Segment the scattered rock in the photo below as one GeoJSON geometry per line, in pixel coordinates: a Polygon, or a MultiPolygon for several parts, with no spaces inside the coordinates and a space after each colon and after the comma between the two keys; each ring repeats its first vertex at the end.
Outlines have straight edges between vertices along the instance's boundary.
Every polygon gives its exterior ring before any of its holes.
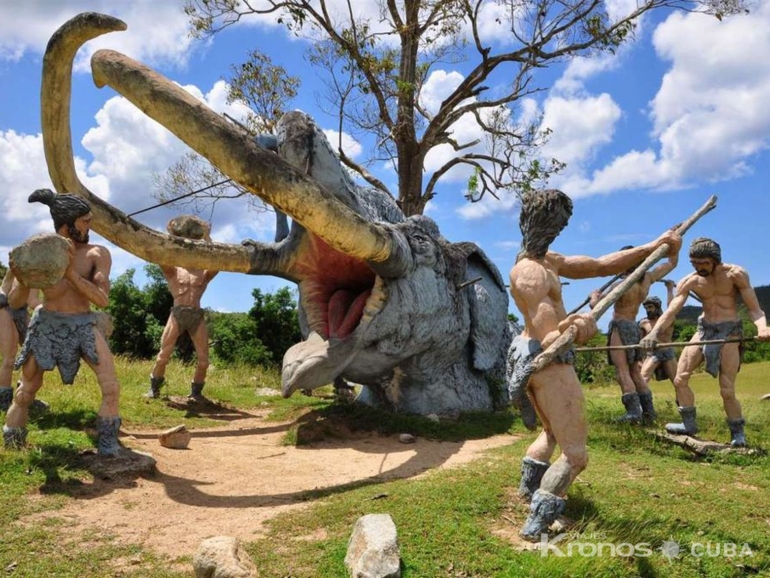
{"type": "Polygon", "coordinates": [[[440,419],[438,415],[434,413],[427,415],[426,418],[433,422],[438,423],[440,422],[440,419]]]}
{"type": "Polygon", "coordinates": [[[417,442],[416,441],[416,437],[411,434],[407,433],[403,433],[399,435],[399,441],[404,444],[409,444],[417,442]]]}
{"type": "Polygon", "coordinates": [[[122,476],[129,476],[155,474],[156,460],[149,454],[124,448],[117,456],[101,456],[94,450],[85,451],[82,455],[87,467],[92,474],[103,479],[110,479],[122,476]]]}
{"type": "Polygon", "coordinates": [[[186,429],[185,425],[180,425],[160,433],[159,440],[160,444],[164,447],[172,449],[185,449],[188,447],[191,440],[191,433],[186,429]]]}
{"type": "Polygon", "coordinates": [[[256,566],[237,538],[226,536],[217,536],[202,541],[198,550],[193,557],[193,564],[196,578],[250,578],[258,576],[256,566]]]}
{"type": "Polygon", "coordinates": [[[360,578],[400,578],[400,552],[397,537],[397,532],[394,522],[389,514],[369,514],[358,519],[354,527],[348,546],[345,563],[351,577],[360,578]]]}
{"type": "Polygon", "coordinates": [[[42,233],[30,237],[10,251],[9,258],[14,264],[14,268],[17,278],[30,288],[43,289],[53,286],[63,277],[69,263],[69,254],[70,242],[60,235],[53,233],[42,233]]]}
{"type": "Polygon", "coordinates": [[[269,388],[258,388],[254,391],[256,396],[280,396],[282,395],[280,391],[275,389],[269,388]]]}

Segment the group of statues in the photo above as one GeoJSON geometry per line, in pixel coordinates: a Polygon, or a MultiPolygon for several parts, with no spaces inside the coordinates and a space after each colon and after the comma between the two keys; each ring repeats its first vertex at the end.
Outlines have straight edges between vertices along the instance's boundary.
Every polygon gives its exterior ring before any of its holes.
{"type": "Polygon", "coordinates": [[[168,223],[173,240],[130,219],[89,191],[74,171],[69,123],[72,60],[82,43],[105,33],[125,29],[125,23],[106,15],[86,12],[65,23],[50,40],[44,61],[42,90],[43,133],[50,176],[60,195],[41,188],[28,198],[49,206],[56,233],[69,242],[66,266],[59,280],[35,290],[14,260],[0,290],[0,407],[8,407],[2,438],[6,447],[25,446],[29,411],[42,384],[44,373],[58,367],[63,383],[72,383],[82,360],[94,371],[103,397],[97,418],[99,456],[121,456],[119,386],[112,355],[91,306],[106,307],[109,298],[111,258],[107,248],[88,242],[91,228],[143,259],[160,261],[174,300],[145,397],[159,398],[170,356],[178,335],[189,332],[198,357],[189,398],[202,401],[208,362],[208,336],[200,299],[218,270],[277,276],[297,284],[303,342],[287,350],[282,370],[283,395],[348,381],[360,384],[359,401],[401,412],[428,414],[492,410],[500,399],[521,407],[524,424],[534,428],[538,416],[543,428],[523,457],[519,493],[531,504],[521,535],[536,541],[565,509],[567,489],[587,464],[587,425],[582,389],[573,365],[575,353],[568,346],[552,351],[567,335],[583,346],[595,335],[602,296],[597,292],[590,299],[595,312],[566,314],[560,280],[619,275],[624,291],[614,303],[609,332],[610,361],[615,368],[625,412],[619,421],[633,424],[654,422],[656,413],[648,382],[657,370],[673,381],[682,422],[665,425],[669,433],[697,434],[695,397],[688,384],[693,371],[705,360],[707,371],[718,378],[733,447],[745,446],[744,421],[734,384],[740,363],[738,298],[742,299],[761,340],[770,340],[770,331],[744,268],[723,263],[717,242],[699,237],[688,248],[693,271],[675,286],[668,284],[669,300],[665,312],[659,299],[648,296],[651,286],[677,267],[682,234],[670,229],[652,242],[595,258],[563,255],[548,250],[573,215],[571,198],[559,190],[525,191],[521,196],[521,250],[510,273],[510,292],[524,320],[524,330],[511,341],[507,320],[508,300],[502,276],[477,244],[449,242],[429,217],[404,214],[392,197],[381,189],[355,185],[319,126],[306,114],[294,110],[280,118],[274,135],[256,139],[205,107],[174,83],[115,51],[98,50],[91,60],[97,86],[109,85],[262,200],[293,219],[274,243],[213,244],[206,222],[168,223]],[[701,301],[703,310],[694,339],[676,361],[672,351],[656,346],[671,341],[673,321],[691,293],[701,301]],[[667,261],[637,275],[641,261],[667,251],[667,261]],[[11,384],[11,362],[21,341],[15,364],[22,378],[14,394],[11,384]],[[648,315],[640,324],[635,319],[641,305],[648,315]],[[558,445],[561,455],[550,463],[558,445]],[[29,307],[35,310],[27,325],[29,307]]]}
{"type": "MultiPolygon", "coordinates": [[[[92,306],[103,308],[109,303],[111,256],[107,247],[90,243],[89,234],[93,217],[89,203],[80,197],[72,194],[57,194],[48,189],[40,189],[30,194],[29,201],[48,205],[56,234],[69,241],[66,267],[61,278],[53,284],[38,288],[31,287],[24,281],[29,271],[20,270],[12,255],[9,261],[9,270],[0,289],[0,353],[3,357],[0,378],[0,409],[7,411],[3,432],[4,446],[12,448],[22,448],[26,442],[29,412],[43,383],[44,373],[58,367],[63,384],[72,385],[82,360],[94,371],[102,397],[96,420],[98,436],[97,453],[102,456],[119,456],[124,449],[118,439],[120,425],[119,404],[120,387],[111,351],[92,306]],[[13,368],[21,370],[21,378],[15,392],[10,384],[13,368]],[[30,320],[29,309],[35,310],[30,320]],[[20,342],[21,350],[15,355],[20,342]]],[[[174,301],[161,341],[161,348],[150,376],[151,387],[146,397],[159,398],[165,370],[179,336],[186,331],[190,334],[197,355],[197,365],[192,382],[190,399],[197,402],[206,401],[202,394],[208,365],[208,335],[200,300],[215,271],[188,270],[180,267],[162,266],[162,270],[168,282],[174,301]]],[[[192,215],[169,222],[169,232],[181,237],[210,240],[208,224],[192,215]]]]}
{"type": "Polygon", "coordinates": [[[542,431],[528,449],[522,461],[519,494],[530,502],[530,513],[520,533],[527,539],[538,540],[565,509],[565,496],[570,485],[587,464],[587,428],[582,390],[573,366],[574,352],[564,351],[550,364],[538,371],[530,370],[536,357],[572,325],[576,330],[575,344],[584,344],[598,331],[593,313],[567,314],[562,298],[560,277],[580,279],[630,272],[659,246],[668,246],[668,261],[647,272],[616,301],[609,331],[609,344],[632,346],[626,350],[611,350],[610,356],[622,391],[622,402],[627,412],[619,420],[638,424],[656,417],[652,397],[647,381],[659,366],[673,382],[682,422],[665,425],[669,434],[697,434],[695,397],[688,384],[693,372],[705,359],[706,371],[718,379],[733,447],[745,447],[744,419],[735,392],[735,381],[741,361],[739,338],[743,330],[738,311],[739,297],[756,327],[758,340],[770,341],[770,331],[746,271],[738,265],[722,263],[720,246],[713,240],[700,236],[689,247],[689,258],[694,271],[679,282],[664,313],[658,298],[648,298],[649,286],[675,268],[683,239],[673,230],[667,231],[652,243],[638,247],[629,247],[603,257],[566,256],[548,250],[551,244],[567,224],[572,213],[572,201],[558,189],[524,193],[520,218],[522,249],[510,273],[510,291],[524,319],[525,330],[512,341],[510,356],[514,369],[509,377],[512,392],[527,396],[542,421],[542,431]],[[691,293],[701,302],[703,310],[691,347],[685,347],[674,370],[673,351],[656,351],[657,344],[670,341],[674,321],[691,293]],[[640,324],[647,335],[642,335],[635,318],[641,304],[649,316],[640,324]],[[562,452],[556,461],[549,463],[557,444],[562,452]]]}

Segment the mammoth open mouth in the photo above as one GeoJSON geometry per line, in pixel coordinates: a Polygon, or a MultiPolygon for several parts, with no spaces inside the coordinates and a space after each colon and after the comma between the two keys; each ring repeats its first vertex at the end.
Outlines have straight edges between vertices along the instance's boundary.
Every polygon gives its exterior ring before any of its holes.
{"type": "Polygon", "coordinates": [[[377,308],[374,300],[370,299],[377,283],[377,274],[364,262],[335,250],[317,236],[309,233],[309,250],[298,265],[303,308],[307,316],[308,327],[325,339],[339,339],[349,337],[359,324],[365,312],[374,313],[377,308]]]}

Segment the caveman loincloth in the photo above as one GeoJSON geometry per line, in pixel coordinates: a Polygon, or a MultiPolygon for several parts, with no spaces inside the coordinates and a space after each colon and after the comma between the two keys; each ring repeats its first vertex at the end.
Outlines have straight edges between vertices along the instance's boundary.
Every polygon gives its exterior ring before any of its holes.
{"type": "MultiPolygon", "coordinates": [[[[620,319],[611,321],[608,328],[608,345],[612,345],[611,341],[613,332],[617,332],[623,345],[639,345],[641,338],[641,332],[636,322],[634,321],[620,319]]],[[[626,350],[626,355],[629,366],[638,361],[643,360],[643,351],[639,348],[635,348],[626,350]]],[[[613,366],[614,364],[608,351],[608,363],[613,366]]]]}
{"type": "MultiPolygon", "coordinates": [[[[528,381],[534,372],[533,361],[543,350],[540,341],[518,335],[514,338],[508,351],[506,369],[509,394],[512,403],[521,413],[523,424],[532,431],[536,426],[536,416],[535,411],[527,394],[528,381]]],[[[574,364],[574,353],[571,349],[554,358],[554,362],[574,364]]]]}
{"type": "Polygon", "coordinates": [[[16,309],[10,307],[7,301],[7,297],[4,293],[0,292],[0,309],[7,307],[10,315],[19,335],[19,341],[23,342],[26,337],[26,334],[29,321],[29,314],[27,304],[21,307],[16,309]]]}
{"type": "Polygon", "coordinates": [[[96,317],[93,313],[69,314],[48,311],[39,307],[32,316],[26,337],[15,363],[15,369],[19,369],[32,354],[38,366],[46,372],[57,366],[63,383],[72,384],[79,369],[81,357],[95,364],[99,363],[95,343],[96,317]]]}
{"type": "Polygon", "coordinates": [[[184,333],[186,330],[192,336],[195,332],[203,319],[205,315],[205,310],[199,307],[181,306],[173,306],[171,309],[171,313],[177,321],[180,333],[184,333]]]}
{"type": "Polygon", "coordinates": [[[664,363],[670,360],[676,360],[674,349],[670,347],[668,348],[662,348],[653,350],[648,356],[654,358],[656,365],[654,374],[656,381],[662,381],[668,379],[668,375],[665,370],[664,363]]]}
{"type": "MultiPolygon", "coordinates": [[[[702,316],[698,318],[697,335],[699,340],[717,340],[731,338],[738,338],[743,337],[743,331],[742,322],[739,320],[716,323],[704,321],[702,316]]],[[[714,377],[718,376],[721,364],[721,350],[724,344],[708,344],[701,347],[705,359],[706,367],[706,371],[714,377]]],[[[739,353],[742,362],[743,345],[739,345],[739,353]]]]}

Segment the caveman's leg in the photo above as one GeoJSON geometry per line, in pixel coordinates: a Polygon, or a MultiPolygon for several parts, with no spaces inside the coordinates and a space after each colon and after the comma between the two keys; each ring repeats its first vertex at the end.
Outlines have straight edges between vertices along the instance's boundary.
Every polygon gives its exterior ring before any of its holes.
{"type": "Polygon", "coordinates": [[[546,417],[551,434],[563,452],[542,478],[541,488],[558,496],[564,496],[570,484],[587,465],[587,424],[585,416],[583,391],[572,366],[564,364],[553,364],[531,377],[530,386],[540,412],[546,417]]]}
{"type": "Polygon", "coordinates": [[[564,497],[570,485],[587,464],[587,425],[585,417],[583,393],[580,384],[572,367],[564,364],[554,364],[535,374],[529,382],[540,413],[547,418],[550,431],[562,451],[561,456],[545,471],[539,489],[533,494],[529,515],[520,533],[526,539],[537,540],[540,536],[561,513],[565,505],[564,497]]]}
{"type": "Polygon", "coordinates": [[[11,404],[13,396],[12,379],[13,368],[16,352],[18,345],[18,333],[12,319],[7,307],[0,309],[0,355],[2,355],[2,363],[0,366],[0,411],[8,410],[11,404]]]}
{"type": "Polygon", "coordinates": [[[113,356],[106,341],[100,332],[95,329],[95,344],[98,357],[100,363],[95,364],[86,359],[85,361],[94,372],[101,390],[102,398],[102,402],[98,411],[98,415],[104,417],[117,417],[119,414],[119,404],[120,386],[116,374],[113,356]]]}
{"type": "Polygon", "coordinates": [[[151,377],[158,378],[163,378],[168,364],[173,353],[176,342],[180,334],[179,326],[177,321],[173,314],[170,314],[161,337],[161,348],[156,358],[156,362],[151,372],[151,377]]]}
{"type": "Polygon", "coordinates": [[[94,329],[96,351],[99,361],[98,365],[87,359],[85,361],[94,372],[101,390],[102,402],[98,411],[96,424],[98,433],[98,454],[104,456],[115,456],[124,450],[117,439],[121,421],[119,414],[119,402],[120,388],[115,369],[113,356],[103,336],[98,330],[94,329]]]}
{"type": "Polygon", "coordinates": [[[735,382],[740,365],[739,343],[728,343],[723,345],[720,354],[720,369],[719,378],[720,392],[723,402],[724,407],[728,420],[736,420],[742,418],[742,411],[741,406],[735,395],[735,382]]]}
{"type": "Polygon", "coordinates": [[[196,369],[193,378],[193,383],[205,383],[207,372],[209,365],[209,335],[206,323],[203,319],[199,324],[191,338],[196,354],[197,362],[196,369]]]}
{"type": "MultiPolygon", "coordinates": [[[[691,347],[685,347],[678,361],[674,385],[677,398],[681,407],[694,407],[695,403],[695,397],[693,392],[689,386],[689,381],[694,371],[700,364],[703,360],[703,354],[699,346],[693,346],[691,347]]],[[[691,341],[698,341],[702,339],[698,332],[691,339],[691,341]]]]}
{"type": "MultiPolygon", "coordinates": [[[[618,382],[621,388],[623,394],[632,393],[636,391],[636,386],[632,378],[629,365],[626,351],[622,350],[614,350],[609,352],[610,358],[615,368],[616,376],[618,382]]],[[[620,335],[618,331],[613,331],[610,337],[610,346],[619,346],[623,345],[620,335]]]]}
{"type": "Polygon", "coordinates": [[[641,375],[647,384],[652,380],[656,370],[660,362],[652,355],[645,357],[645,358],[642,364],[641,371],[641,375]]]}
{"type": "MultiPolygon", "coordinates": [[[[678,362],[676,375],[674,382],[676,397],[682,419],[682,423],[669,423],[664,427],[668,433],[680,435],[694,435],[698,430],[696,422],[695,396],[689,386],[689,380],[694,370],[703,361],[703,354],[699,347],[687,347],[682,353],[678,362]]],[[[701,340],[700,336],[697,332],[691,340],[701,340]]]]}
{"type": "Polygon", "coordinates": [[[43,384],[43,371],[38,365],[33,355],[30,355],[22,367],[22,375],[21,384],[16,390],[13,402],[8,411],[3,432],[4,443],[6,447],[20,447],[24,445],[26,437],[26,427],[28,419],[29,410],[35,398],[37,392],[43,384]]]}

